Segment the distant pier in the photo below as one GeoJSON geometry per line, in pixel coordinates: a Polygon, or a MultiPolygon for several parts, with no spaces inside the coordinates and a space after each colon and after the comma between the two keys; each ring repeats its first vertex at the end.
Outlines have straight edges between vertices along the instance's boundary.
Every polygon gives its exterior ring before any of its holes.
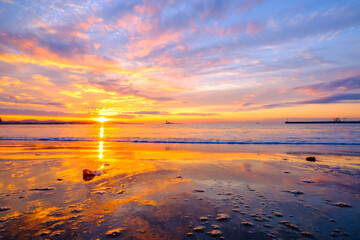
{"type": "Polygon", "coordinates": [[[359,124],[360,122],[360,121],[285,121],[285,124],[359,124]]]}

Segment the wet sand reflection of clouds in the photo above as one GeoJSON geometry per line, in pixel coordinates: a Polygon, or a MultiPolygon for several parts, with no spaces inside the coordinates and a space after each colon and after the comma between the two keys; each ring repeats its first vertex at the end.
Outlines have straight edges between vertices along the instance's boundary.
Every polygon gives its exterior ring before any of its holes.
{"type": "MultiPolygon", "coordinates": [[[[302,231],[308,232],[316,239],[326,239],[332,234],[341,237],[350,234],[349,240],[356,238],[356,224],[359,220],[358,213],[359,206],[357,170],[353,168],[353,163],[359,163],[359,155],[351,156],[353,160],[350,164],[342,160],[350,156],[332,155],[325,153],[320,155],[319,146],[312,146],[312,152],[317,151],[324,161],[320,164],[308,163],[303,156],[281,152],[266,152],[263,146],[259,146],[252,152],[246,152],[249,146],[205,146],[201,145],[104,142],[103,137],[93,142],[66,142],[55,145],[51,142],[40,143],[36,149],[29,149],[30,142],[10,149],[3,141],[1,150],[14,163],[7,166],[6,172],[17,177],[9,179],[5,174],[0,175],[0,181],[3,186],[12,186],[13,190],[0,188],[0,196],[3,206],[12,208],[0,213],[3,220],[0,225],[4,231],[0,232],[0,239],[41,239],[105,239],[107,230],[119,228],[125,229],[120,238],[127,239],[186,239],[188,232],[193,234],[194,239],[210,239],[214,223],[225,239],[237,239],[239,235],[244,239],[304,239],[302,231]],[[81,171],[86,168],[101,171],[103,175],[94,177],[91,181],[83,181],[81,171]],[[335,160],[344,164],[344,171],[332,167],[335,160]],[[44,189],[46,186],[54,190],[28,191],[32,188],[44,189]],[[229,219],[217,219],[220,213],[227,214],[229,219]],[[40,152],[44,159],[34,158],[34,152],[40,152]],[[335,204],[339,202],[343,202],[352,206],[347,208],[335,204]],[[193,230],[198,226],[204,226],[204,232],[193,230]],[[311,179],[315,183],[305,183],[304,179],[311,179]],[[37,173],[34,175],[26,175],[22,172],[37,173]],[[105,147],[107,153],[100,159],[105,147]],[[302,191],[302,195],[293,194],[302,191]],[[17,229],[20,224],[23,229],[17,229]]],[[[304,152],[304,146],[290,146],[291,150],[304,152]]],[[[100,126],[96,126],[97,136],[100,126]]]]}

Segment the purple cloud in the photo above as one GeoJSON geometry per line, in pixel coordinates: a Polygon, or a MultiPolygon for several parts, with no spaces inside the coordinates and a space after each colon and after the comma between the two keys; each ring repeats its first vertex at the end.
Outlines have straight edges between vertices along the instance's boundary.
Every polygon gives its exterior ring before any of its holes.
{"type": "Polygon", "coordinates": [[[343,91],[350,91],[355,90],[360,88],[360,75],[358,75],[353,77],[342,79],[340,79],[328,82],[321,83],[302,86],[294,88],[293,89],[293,90],[297,91],[313,91],[317,92],[336,91],[338,90],[343,91]]]}
{"type": "MultiPolygon", "coordinates": [[[[264,105],[257,108],[258,109],[267,109],[283,107],[288,107],[297,105],[314,104],[321,104],[340,103],[344,103],[342,102],[351,103],[355,103],[359,102],[360,98],[360,94],[356,93],[351,93],[353,94],[342,94],[332,95],[324,97],[318,98],[302,101],[292,102],[288,102],[273,104],[264,105]]],[[[249,110],[253,110],[255,109],[251,109],[249,110]]]]}

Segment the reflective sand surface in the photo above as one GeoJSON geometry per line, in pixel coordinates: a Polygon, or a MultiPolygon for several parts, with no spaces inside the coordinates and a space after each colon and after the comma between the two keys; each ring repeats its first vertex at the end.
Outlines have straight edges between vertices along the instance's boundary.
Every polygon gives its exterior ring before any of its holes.
{"type": "Polygon", "coordinates": [[[358,238],[360,215],[360,155],[357,146],[274,146],[178,144],[122,143],[101,141],[95,142],[80,142],[0,141],[0,190],[0,239],[108,239],[106,232],[118,229],[120,239],[281,239],[327,238],[354,239],[358,238]],[[84,181],[82,173],[83,169],[98,170],[104,174],[84,181]],[[306,162],[306,156],[316,156],[317,162],[306,162]],[[351,207],[336,206],[338,202],[348,203],[351,207]]]}

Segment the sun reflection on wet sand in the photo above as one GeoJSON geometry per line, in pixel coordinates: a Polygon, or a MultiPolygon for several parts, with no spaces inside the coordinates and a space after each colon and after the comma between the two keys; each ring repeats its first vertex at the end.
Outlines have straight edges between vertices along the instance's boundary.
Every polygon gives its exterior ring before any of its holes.
{"type": "Polygon", "coordinates": [[[104,153],[103,145],[103,141],[99,141],[99,151],[98,149],[99,153],[99,159],[100,161],[103,157],[103,151],[104,153]]]}
{"type": "MultiPolygon", "coordinates": [[[[0,202],[12,209],[1,212],[0,235],[5,238],[37,238],[42,235],[50,239],[64,238],[73,239],[103,239],[108,229],[119,227],[127,229],[123,237],[141,239],[185,239],[188,232],[199,234],[198,238],[207,238],[206,232],[212,230],[211,224],[218,224],[225,239],[233,239],[240,235],[250,239],[267,239],[271,229],[275,238],[301,238],[301,231],[308,231],[318,238],[327,238],[333,229],[331,219],[336,218],[337,224],[343,228],[343,232],[354,234],[355,224],[360,220],[358,216],[359,198],[358,180],[356,176],[360,159],[359,155],[347,156],[319,154],[319,164],[304,161],[303,146],[297,154],[296,147],[280,152],[275,152],[271,149],[266,150],[261,146],[250,151],[248,146],[232,146],[168,144],[144,144],[108,142],[104,140],[104,128],[100,127],[100,141],[92,142],[44,142],[36,144],[25,142],[9,148],[6,142],[0,142],[0,153],[3,165],[0,176],[1,183],[0,202]],[[95,176],[93,180],[85,182],[82,178],[82,169],[101,170],[103,175],[95,176]],[[274,215],[274,211],[283,213],[283,220],[289,221],[302,230],[296,231],[279,222],[279,218],[274,215]],[[203,223],[200,219],[203,215],[208,218],[204,232],[197,233],[193,228],[203,223]],[[229,214],[230,220],[217,222],[216,215],[221,212],[229,214]],[[331,204],[341,201],[351,204],[354,208],[346,209],[331,204]],[[295,189],[305,193],[298,196],[285,191],[295,189]],[[248,226],[242,225],[244,221],[254,223],[250,234],[248,226]],[[29,191],[35,188],[41,189],[50,186],[50,190],[29,191]],[[343,163],[339,168],[334,168],[334,161],[343,163]],[[303,183],[304,179],[313,179],[316,183],[303,183]],[[317,232],[317,226],[321,226],[321,231],[317,232]],[[22,228],[16,229],[19,224],[22,228]]],[[[312,152],[320,149],[314,147],[312,152]]]]}

